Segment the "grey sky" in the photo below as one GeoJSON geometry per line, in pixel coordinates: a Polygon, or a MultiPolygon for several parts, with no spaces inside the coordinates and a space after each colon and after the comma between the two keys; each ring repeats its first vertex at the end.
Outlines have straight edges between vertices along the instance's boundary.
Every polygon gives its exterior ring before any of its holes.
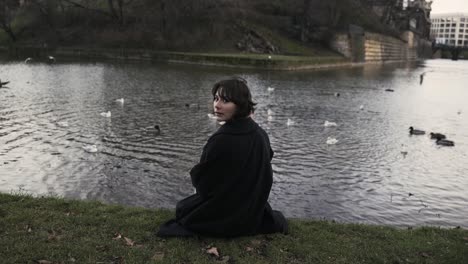
{"type": "Polygon", "coordinates": [[[462,13],[468,13],[468,0],[433,0],[432,9],[432,10],[431,14],[444,13],[451,13],[455,12],[462,13]]]}

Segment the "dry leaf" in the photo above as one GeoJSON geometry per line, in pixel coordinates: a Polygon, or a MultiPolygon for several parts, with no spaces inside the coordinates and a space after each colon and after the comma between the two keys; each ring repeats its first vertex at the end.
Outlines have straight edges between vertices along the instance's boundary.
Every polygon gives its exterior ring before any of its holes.
{"type": "Polygon", "coordinates": [[[116,240],[117,240],[122,238],[122,234],[120,233],[116,233],[114,238],[111,239],[116,240]]]}
{"type": "Polygon", "coordinates": [[[230,257],[228,256],[224,256],[220,258],[216,261],[219,263],[228,263],[230,259],[230,257]]]}
{"type": "Polygon", "coordinates": [[[253,248],[251,247],[247,247],[244,249],[248,252],[254,251],[253,250],[253,248]]]}
{"type": "Polygon", "coordinates": [[[36,262],[39,264],[53,264],[53,262],[46,260],[37,260],[36,262]]]}
{"type": "Polygon", "coordinates": [[[425,252],[421,252],[420,254],[421,256],[427,258],[431,256],[429,254],[425,252]]]}
{"type": "Polygon", "coordinates": [[[165,254],[163,253],[165,252],[157,252],[153,255],[152,260],[159,261],[163,260],[165,254]]]}
{"type": "Polygon", "coordinates": [[[212,247],[208,249],[207,248],[206,253],[213,255],[217,257],[219,257],[219,255],[218,251],[216,247],[212,247]]]}
{"type": "Polygon", "coordinates": [[[126,237],[124,237],[124,239],[127,245],[130,246],[134,246],[135,242],[130,239],[126,237]]]}
{"type": "Polygon", "coordinates": [[[251,244],[257,246],[262,244],[262,241],[260,240],[253,240],[252,239],[251,244]]]}

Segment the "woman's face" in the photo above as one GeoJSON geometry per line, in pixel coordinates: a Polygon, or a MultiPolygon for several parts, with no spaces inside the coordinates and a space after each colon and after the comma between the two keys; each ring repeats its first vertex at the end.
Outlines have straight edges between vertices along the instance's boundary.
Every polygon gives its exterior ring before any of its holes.
{"type": "Polygon", "coordinates": [[[218,90],[214,97],[213,104],[214,113],[217,119],[217,121],[226,121],[231,120],[234,115],[236,110],[236,106],[234,103],[219,95],[219,90],[218,90]]]}

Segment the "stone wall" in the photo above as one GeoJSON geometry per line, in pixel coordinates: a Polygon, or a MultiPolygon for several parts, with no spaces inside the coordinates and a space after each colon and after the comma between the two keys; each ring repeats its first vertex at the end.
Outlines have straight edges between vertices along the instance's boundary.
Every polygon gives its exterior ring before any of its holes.
{"type": "Polygon", "coordinates": [[[336,34],[331,43],[331,47],[336,51],[356,62],[368,63],[407,61],[416,60],[420,58],[426,58],[430,57],[429,52],[430,42],[418,39],[412,32],[406,32],[401,39],[396,38],[380,34],[365,32],[361,40],[361,45],[354,40],[352,42],[352,35],[349,33],[336,34]],[[355,56],[359,56],[360,52],[360,59],[356,60],[355,56]]]}
{"type": "Polygon", "coordinates": [[[401,61],[416,60],[418,59],[416,49],[411,47],[406,43],[399,39],[379,34],[371,33],[365,33],[365,62],[384,62],[401,61]]]}

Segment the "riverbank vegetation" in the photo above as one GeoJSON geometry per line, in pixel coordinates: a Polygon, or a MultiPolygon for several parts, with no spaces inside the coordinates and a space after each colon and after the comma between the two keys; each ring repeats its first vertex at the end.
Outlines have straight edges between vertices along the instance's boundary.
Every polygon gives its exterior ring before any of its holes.
{"type": "Polygon", "coordinates": [[[329,1],[305,0],[230,0],[226,1],[210,0],[193,1],[173,0],[134,0],[130,1],[104,0],[91,1],[81,0],[0,0],[0,45],[55,47],[75,47],[143,49],[188,52],[233,53],[252,53],[317,56],[333,54],[327,45],[334,32],[347,31],[349,24],[359,25],[370,31],[392,34],[392,31],[377,18],[364,3],[370,2],[363,0],[333,0],[329,1]]]}
{"type": "Polygon", "coordinates": [[[461,228],[442,228],[430,227],[397,229],[391,227],[336,223],[332,221],[306,220],[289,220],[290,231],[288,235],[277,234],[231,239],[218,239],[202,237],[187,239],[162,239],[155,236],[155,232],[163,222],[173,217],[173,212],[168,210],[159,210],[109,205],[94,201],[79,201],[50,197],[34,197],[22,194],[0,194],[0,257],[2,263],[194,263],[468,263],[468,231],[461,228]]]}

